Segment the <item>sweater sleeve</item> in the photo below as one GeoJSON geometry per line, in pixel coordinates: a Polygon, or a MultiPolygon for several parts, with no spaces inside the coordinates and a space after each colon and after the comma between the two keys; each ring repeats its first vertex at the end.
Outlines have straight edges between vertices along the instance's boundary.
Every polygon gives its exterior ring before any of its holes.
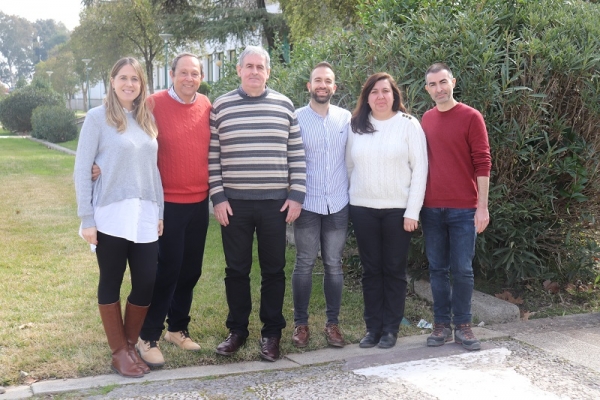
{"type": "Polygon", "coordinates": [[[74,177],[74,182],[76,193],[78,211],[78,215],[82,223],[82,228],[87,228],[96,226],[94,218],[93,197],[93,185],[91,172],[99,147],[99,140],[101,133],[101,127],[95,117],[94,111],[88,113],[84,121],[80,134],[75,158],[74,177]]]}
{"type": "Polygon", "coordinates": [[[469,129],[469,144],[471,151],[471,157],[476,177],[482,176],[489,177],[491,170],[491,157],[487,131],[483,117],[478,111],[475,110],[469,129]]]}
{"type": "Polygon", "coordinates": [[[222,178],[222,170],[220,156],[220,146],[218,120],[214,105],[210,113],[210,130],[211,134],[210,138],[209,157],[209,193],[213,206],[228,200],[224,192],[222,178]]]}
{"type": "Polygon", "coordinates": [[[408,134],[409,164],[412,171],[407,205],[404,217],[410,218],[415,220],[419,220],[419,214],[423,204],[425,193],[427,179],[428,169],[427,146],[424,131],[416,118],[410,118],[413,123],[412,128],[408,134]]]}
{"type": "Polygon", "coordinates": [[[159,219],[164,219],[164,194],[161,177],[160,173],[158,169],[158,165],[155,166],[156,170],[155,174],[156,178],[155,186],[157,203],[159,208],[159,219]]]}
{"type": "Polygon", "coordinates": [[[302,141],[301,132],[295,112],[293,112],[288,139],[287,152],[289,176],[290,188],[288,199],[295,201],[303,204],[306,192],[306,162],[304,146],[302,141]]]}
{"type": "Polygon", "coordinates": [[[346,146],[345,161],[347,170],[348,182],[348,189],[350,189],[352,172],[354,168],[354,163],[351,154],[354,137],[354,133],[351,128],[351,124],[347,124],[347,139],[346,146]]]}

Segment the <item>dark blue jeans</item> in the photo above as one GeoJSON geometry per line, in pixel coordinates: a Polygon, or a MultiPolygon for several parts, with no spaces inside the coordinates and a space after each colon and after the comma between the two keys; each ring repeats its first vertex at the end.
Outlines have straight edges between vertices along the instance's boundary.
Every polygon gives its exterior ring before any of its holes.
{"type": "Polygon", "coordinates": [[[407,283],[406,274],[408,251],[410,245],[411,233],[404,230],[403,226],[405,209],[376,209],[350,205],[350,214],[353,224],[361,262],[363,268],[362,281],[364,304],[364,319],[367,331],[379,334],[383,332],[390,333],[397,333],[404,314],[407,283]]]}
{"type": "Polygon", "coordinates": [[[190,312],[194,289],[201,275],[203,258],[209,218],[208,203],[208,198],[199,203],[184,204],[165,202],[164,219],[164,231],[158,242],[158,266],[152,301],[140,335],[143,340],[159,340],[164,327],[165,317],[167,317],[168,330],[172,332],[187,330],[190,319],[190,312]]]}
{"type": "Polygon", "coordinates": [[[475,251],[476,230],[474,224],[475,209],[431,208],[424,207],[421,212],[421,221],[424,234],[426,254],[429,262],[430,280],[434,302],[433,309],[435,323],[462,324],[471,322],[471,302],[474,283],[472,263],[475,251]]]}
{"type": "Polygon", "coordinates": [[[347,206],[335,214],[322,215],[302,209],[299,217],[294,223],[294,236],[296,248],[296,262],[292,277],[292,284],[294,307],[294,319],[295,325],[308,325],[308,309],[312,288],[313,277],[312,273],[320,247],[324,268],[323,287],[326,304],[327,324],[339,324],[338,319],[342,297],[343,281],[342,257],[347,235],[349,207],[347,206]]]}
{"type": "Polygon", "coordinates": [[[261,272],[261,296],[259,316],[264,325],[260,334],[264,337],[281,337],[281,331],[287,325],[282,312],[285,289],[285,278],[286,220],[287,212],[279,211],[286,200],[236,200],[230,199],[229,203],[232,209],[233,215],[229,217],[229,225],[221,228],[223,247],[226,262],[225,277],[226,294],[229,310],[226,325],[229,330],[244,337],[249,335],[248,326],[252,305],[250,285],[250,275],[253,259],[252,255],[254,235],[256,233],[258,248],[258,256],[261,272]]]}

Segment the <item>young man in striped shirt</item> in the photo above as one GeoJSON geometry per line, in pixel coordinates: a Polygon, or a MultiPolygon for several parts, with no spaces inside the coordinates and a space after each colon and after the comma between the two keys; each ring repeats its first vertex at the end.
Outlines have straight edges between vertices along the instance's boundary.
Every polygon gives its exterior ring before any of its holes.
{"type": "Polygon", "coordinates": [[[262,47],[248,46],[240,55],[236,70],[241,79],[240,87],[216,99],[211,114],[211,139],[209,157],[209,174],[210,196],[214,206],[214,214],[220,224],[226,264],[225,286],[229,312],[226,323],[230,335],[216,348],[216,353],[227,356],[236,352],[245,342],[249,335],[248,324],[251,310],[250,277],[254,231],[258,242],[258,254],[262,277],[260,315],[263,325],[260,342],[260,358],[272,362],[279,358],[279,345],[282,329],[287,325],[282,312],[285,288],[285,268],[286,223],[291,223],[299,216],[305,196],[306,168],[304,149],[293,104],[287,97],[265,86],[270,72],[270,56],[262,47]]]}
{"type": "Polygon", "coordinates": [[[295,346],[299,348],[306,347],[309,341],[308,310],[312,287],[312,273],[320,248],[324,269],[323,287],[326,303],[326,324],[324,332],[329,346],[342,347],[346,344],[338,327],[343,285],[342,256],[346,240],[348,220],[348,180],[345,162],[345,152],[347,137],[347,130],[351,115],[348,111],[329,103],[336,89],[335,75],[330,64],[322,61],[313,68],[307,87],[310,94],[310,100],[308,105],[297,110],[297,115],[305,148],[307,163],[307,186],[306,196],[300,216],[294,223],[294,235],[297,254],[292,280],[295,328],[292,339],[295,346]]]}

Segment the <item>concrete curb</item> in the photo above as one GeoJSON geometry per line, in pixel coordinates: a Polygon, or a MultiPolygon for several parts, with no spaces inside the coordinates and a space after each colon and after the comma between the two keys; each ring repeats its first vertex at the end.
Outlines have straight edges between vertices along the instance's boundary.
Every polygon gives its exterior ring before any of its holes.
{"type": "Polygon", "coordinates": [[[59,145],[42,140],[38,139],[28,136],[27,138],[30,140],[44,145],[51,149],[63,152],[72,155],[76,155],[76,152],[70,149],[68,149],[59,145]]]}
{"type": "MultiPolygon", "coordinates": [[[[223,376],[265,371],[297,368],[333,362],[345,362],[351,370],[353,365],[381,365],[393,362],[398,359],[398,354],[408,351],[427,352],[432,350],[426,346],[426,334],[398,338],[396,346],[392,349],[383,350],[376,347],[362,350],[357,344],[347,345],[343,349],[335,348],[328,348],[306,352],[289,354],[275,363],[256,361],[207,366],[189,367],[167,370],[156,370],[140,379],[124,378],[114,374],[82,378],[49,380],[35,383],[30,386],[23,386],[6,388],[6,394],[0,395],[0,399],[20,399],[34,396],[48,396],[61,393],[86,390],[113,385],[119,385],[138,384],[146,382],[155,382],[223,376]]],[[[483,341],[509,338],[505,333],[484,328],[474,327],[473,331],[478,338],[483,341]]],[[[447,345],[444,350],[451,353],[465,353],[460,345],[447,345]]],[[[440,350],[436,348],[437,356],[440,350]]]]}

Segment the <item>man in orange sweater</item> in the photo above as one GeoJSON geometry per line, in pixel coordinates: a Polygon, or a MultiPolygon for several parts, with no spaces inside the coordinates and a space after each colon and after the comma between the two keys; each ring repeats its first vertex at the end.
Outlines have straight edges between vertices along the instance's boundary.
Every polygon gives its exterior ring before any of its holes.
{"type": "Polygon", "coordinates": [[[143,326],[137,346],[142,359],[151,367],[159,367],[165,364],[158,344],[166,319],[168,327],[164,339],[186,350],[198,351],[201,347],[191,340],[188,331],[189,315],[195,286],[201,275],[204,250],[209,218],[208,203],[208,156],[210,137],[210,102],[207,97],[197,92],[204,75],[200,61],[196,56],[190,53],[181,53],[174,59],[170,72],[173,85],[167,90],[156,93],[149,98],[158,128],[158,165],[165,195],[165,229],[159,241],[158,271],[151,304],[143,326]]]}

